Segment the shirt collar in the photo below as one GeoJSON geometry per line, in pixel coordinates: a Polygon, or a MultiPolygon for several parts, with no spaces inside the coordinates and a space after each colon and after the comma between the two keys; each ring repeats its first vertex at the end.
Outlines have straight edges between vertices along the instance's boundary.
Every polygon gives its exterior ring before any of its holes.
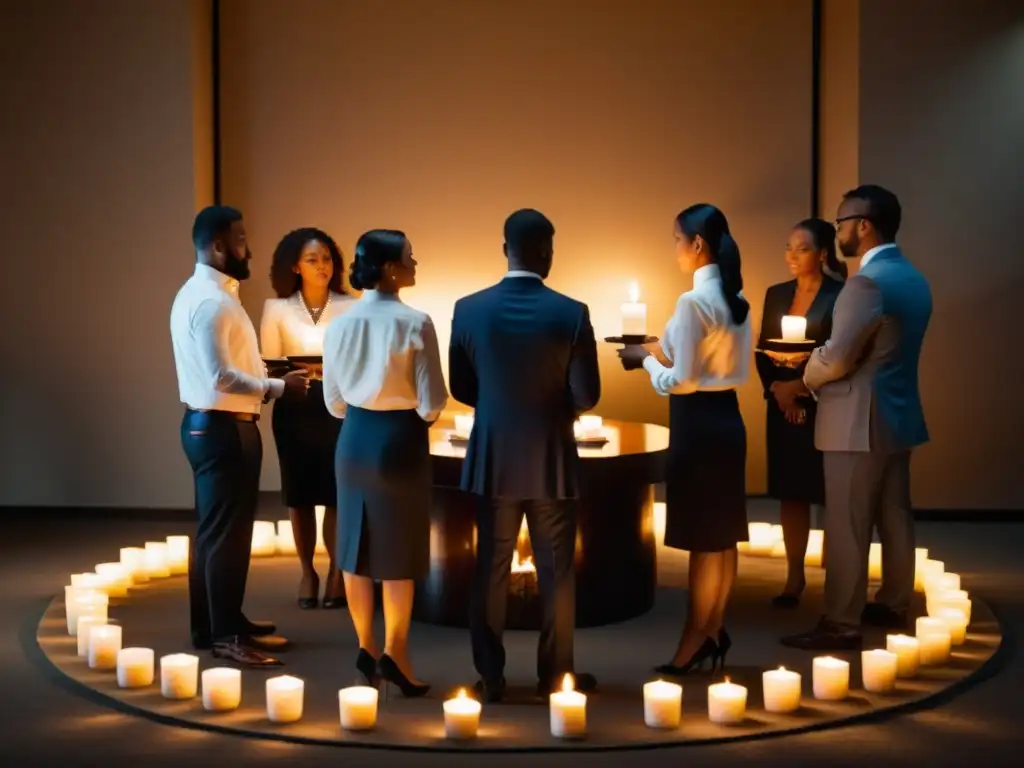
{"type": "Polygon", "coordinates": [[[510,270],[504,275],[503,279],[518,278],[532,278],[543,281],[543,279],[539,274],[525,270],[510,270]]]}
{"type": "Polygon", "coordinates": [[[238,295],[240,284],[237,280],[205,264],[197,263],[195,269],[194,276],[209,280],[215,283],[224,290],[236,296],[238,295]]]}
{"type": "Polygon", "coordinates": [[[861,269],[868,264],[870,260],[874,258],[878,254],[883,251],[897,247],[897,243],[888,243],[874,247],[866,252],[861,259],[860,266],[861,269]]]}
{"type": "Polygon", "coordinates": [[[707,264],[694,271],[693,278],[693,286],[695,290],[702,285],[712,280],[720,279],[720,270],[718,264],[707,264]]]}
{"type": "Polygon", "coordinates": [[[382,292],[376,289],[363,289],[360,299],[371,303],[389,301],[400,301],[398,294],[387,292],[382,292]]]}

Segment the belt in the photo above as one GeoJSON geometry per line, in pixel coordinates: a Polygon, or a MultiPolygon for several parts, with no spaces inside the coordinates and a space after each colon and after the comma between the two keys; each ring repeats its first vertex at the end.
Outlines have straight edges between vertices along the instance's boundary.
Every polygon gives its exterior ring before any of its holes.
{"type": "Polygon", "coordinates": [[[219,410],[186,408],[187,413],[196,413],[220,415],[235,420],[243,422],[258,422],[260,418],[259,413],[237,412],[219,410]]]}

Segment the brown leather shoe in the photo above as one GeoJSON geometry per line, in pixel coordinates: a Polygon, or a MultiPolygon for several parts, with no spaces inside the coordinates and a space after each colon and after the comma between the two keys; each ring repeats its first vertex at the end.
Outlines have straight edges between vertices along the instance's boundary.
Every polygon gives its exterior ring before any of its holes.
{"type": "Polygon", "coordinates": [[[290,647],[290,641],[285,637],[278,635],[240,635],[237,640],[238,643],[245,646],[263,651],[278,652],[286,650],[290,647]]]}
{"type": "Polygon", "coordinates": [[[273,667],[284,665],[279,659],[236,641],[218,641],[213,644],[212,653],[215,658],[226,659],[242,666],[257,668],[273,667]]]}

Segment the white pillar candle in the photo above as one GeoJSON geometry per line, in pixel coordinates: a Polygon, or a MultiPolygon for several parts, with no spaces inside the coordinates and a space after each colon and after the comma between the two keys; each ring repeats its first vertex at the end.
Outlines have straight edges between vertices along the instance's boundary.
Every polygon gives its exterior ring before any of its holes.
{"type": "Polygon", "coordinates": [[[916,562],[917,569],[915,575],[915,589],[919,592],[925,592],[930,579],[942,574],[945,570],[944,562],[930,559],[926,559],[916,562]]]}
{"type": "Polygon", "coordinates": [[[748,524],[749,551],[751,555],[762,556],[766,556],[770,555],[775,544],[771,524],[760,522],[753,522],[748,524]]]}
{"type": "Polygon", "coordinates": [[[849,691],[850,669],[849,662],[832,657],[826,656],[813,659],[813,693],[816,700],[837,701],[847,698],[849,691]]]}
{"type": "Polygon", "coordinates": [[[886,649],[897,655],[897,678],[911,678],[916,676],[920,660],[919,641],[915,638],[904,635],[887,635],[886,640],[886,649]]]}
{"type": "Polygon", "coordinates": [[[78,588],[96,591],[109,595],[112,580],[109,575],[105,576],[92,572],[87,573],[75,574],[71,575],[71,585],[78,588]]]}
{"type": "Polygon", "coordinates": [[[190,550],[190,538],[186,535],[172,535],[167,537],[166,541],[168,549],[168,566],[172,575],[183,575],[188,573],[190,550]]]}
{"type": "Polygon", "coordinates": [[[762,676],[764,706],[766,711],[774,713],[790,713],[799,709],[801,698],[801,675],[783,667],[777,669],[765,671],[762,676]]]}
{"type": "Polygon", "coordinates": [[[925,571],[924,563],[928,558],[928,548],[915,548],[915,574],[914,589],[918,592],[923,592],[923,579],[925,571]]]}
{"type": "Polygon", "coordinates": [[[941,608],[938,612],[936,618],[945,624],[950,633],[951,643],[952,646],[958,646],[964,644],[966,640],[967,619],[961,610],[954,608],[941,608]]]}
{"type": "Polygon", "coordinates": [[[882,580],[882,548],[880,543],[876,542],[872,542],[869,547],[868,568],[868,575],[869,581],[878,582],[882,580]]]}
{"type": "Polygon", "coordinates": [[[107,617],[84,615],[86,616],[79,616],[77,626],[77,652],[78,658],[88,660],[89,650],[89,641],[91,628],[95,626],[101,626],[107,624],[107,617]]]}
{"type": "Polygon", "coordinates": [[[622,304],[620,309],[621,319],[621,335],[626,336],[647,336],[647,309],[646,304],[639,302],[639,286],[634,281],[629,290],[629,301],[622,304]]]}
{"type": "Polygon", "coordinates": [[[786,558],[786,549],[784,539],[779,539],[774,542],[773,548],[770,554],[772,558],[781,559],[786,558]]]}
{"type": "Polygon", "coordinates": [[[807,321],[805,317],[800,316],[784,315],[781,320],[781,325],[782,339],[786,341],[802,341],[806,340],[806,333],[807,321]]]}
{"type": "Polygon", "coordinates": [[[117,656],[122,644],[122,627],[118,625],[103,624],[89,626],[88,659],[89,668],[100,670],[117,669],[117,656]]]}
{"type": "Polygon", "coordinates": [[[266,557],[274,555],[276,551],[276,528],[273,522],[266,521],[255,521],[253,527],[251,547],[251,556],[256,557],[266,557]]]}
{"type": "Polygon", "coordinates": [[[898,666],[898,655],[894,652],[882,649],[875,649],[862,652],[862,683],[865,690],[874,693],[886,693],[894,690],[898,666]]]}
{"type": "Polygon", "coordinates": [[[103,620],[98,623],[105,623],[107,619],[108,607],[108,599],[107,594],[90,590],[87,590],[73,594],[71,601],[66,607],[66,616],[68,633],[73,636],[77,634],[78,621],[84,616],[89,616],[103,620]]]}
{"type": "Polygon", "coordinates": [[[805,565],[811,567],[821,567],[823,562],[824,531],[819,529],[813,529],[809,531],[808,542],[805,558],[805,565]]]}
{"type": "Polygon", "coordinates": [[[951,590],[933,594],[928,598],[926,607],[929,616],[936,617],[943,609],[950,608],[960,610],[964,615],[966,622],[970,624],[972,603],[966,591],[960,590],[951,590]]]}
{"type": "Polygon", "coordinates": [[[266,684],[266,704],[268,720],[275,723],[292,723],[300,720],[303,714],[304,702],[304,681],[296,677],[285,675],[267,679],[266,684]]]}
{"type": "Polygon", "coordinates": [[[108,579],[107,594],[111,597],[120,598],[127,597],[129,588],[132,584],[132,578],[128,569],[119,562],[115,563],[114,562],[96,564],[95,571],[98,575],[108,579]]]}
{"type": "Polygon", "coordinates": [[[168,563],[168,547],[166,542],[145,542],[144,560],[150,579],[166,578],[171,575],[168,563]]]}
{"type": "Polygon", "coordinates": [[[352,731],[364,731],[373,729],[376,725],[378,700],[378,692],[376,688],[365,686],[354,686],[339,690],[339,697],[340,719],[342,729],[352,731]]]}
{"type": "Polygon", "coordinates": [[[160,658],[161,686],[161,691],[164,698],[177,700],[182,699],[189,699],[196,696],[198,685],[198,657],[191,654],[178,653],[164,656],[160,658]]]}
{"type": "Polygon", "coordinates": [[[470,740],[476,738],[480,721],[482,707],[480,702],[468,697],[464,689],[460,689],[457,696],[444,702],[443,708],[446,738],[453,740],[470,740]]]}
{"type": "Polygon", "coordinates": [[[644,719],[647,727],[658,729],[674,729],[680,726],[682,714],[682,698],[683,690],[681,685],[661,680],[645,683],[643,688],[644,702],[644,719]]]}
{"type": "Polygon", "coordinates": [[[314,508],[317,536],[314,551],[317,554],[326,554],[327,551],[323,532],[324,520],[326,513],[326,506],[319,505],[314,508]]]}
{"type": "Polygon", "coordinates": [[[948,628],[944,622],[937,618],[924,616],[916,619],[915,626],[915,637],[920,639],[924,634],[935,633],[948,632],[948,628]]]}
{"type": "Polygon", "coordinates": [[[585,694],[574,690],[574,677],[567,673],[562,680],[561,690],[552,692],[549,697],[550,729],[553,736],[566,739],[581,738],[586,734],[586,712],[587,698],[585,694]]]}
{"type": "Polygon", "coordinates": [[[128,568],[132,575],[133,581],[136,585],[150,581],[145,561],[145,550],[141,547],[126,547],[120,549],[120,562],[128,568]]]}
{"type": "Polygon", "coordinates": [[[117,680],[119,688],[138,688],[152,685],[154,678],[155,654],[151,648],[130,647],[119,650],[117,657],[117,680]]]}
{"type": "Polygon", "coordinates": [[[584,414],[579,417],[578,422],[585,436],[592,436],[600,432],[603,427],[603,420],[601,416],[590,414],[584,414]]]}
{"type": "Polygon", "coordinates": [[[276,524],[276,551],[282,555],[297,555],[297,548],[294,533],[290,520],[279,520],[276,524]]]}
{"type": "Polygon", "coordinates": [[[726,677],[725,682],[709,685],[708,690],[708,713],[710,721],[719,724],[735,724],[743,722],[746,716],[747,689],[743,686],[732,683],[726,677]]]}
{"type": "Polygon", "coordinates": [[[474,423],[474,414],[458,414],[454,416],[454,432],[457,437],[468,438],[471,434],[474,423]]]}
{"type": "Polygon", "coordinates": [[[205,669],[201,672],[202,689],[202,703],[205,710],[213,712],[218,712],[234,710],[240,705],[241,697],[241,671],[237,669],[224,667],[205,669]]]}
{"type": "Polygon", "coordinates": [[[930,632],[918,636],[920,659],[921,666],[935,666],[945,664],[950,659],[951,643],[951,636],[949,630],[943,626],[942,631],[930,632]]]}
{"type": "Polygon", "coordinates": [[[932,578],[926,587],[926,591],[957,591],[961,590],[961,584],[960,575],[956,573],[945,572],[932,578]]]}

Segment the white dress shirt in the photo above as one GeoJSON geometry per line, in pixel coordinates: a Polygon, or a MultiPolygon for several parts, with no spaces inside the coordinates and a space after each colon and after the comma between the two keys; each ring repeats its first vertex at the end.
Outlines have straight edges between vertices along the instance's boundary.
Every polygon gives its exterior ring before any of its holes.
{"type": "Polygon", "coordinates": [[[260,328],[261,353],[267,358],[287,357],[293,355],[322,355],[324,333],[331,320],[347,311],[356,302],[352,297],[331,292],[318,322],[314,323],[304,303],[300,291],[296,292],[287,298],[268,299],[265,303],[260,328]]]}
{"type": "Polygon", "coordinates": [[[448,393],[444,381],[436,332],[429,315],[403,303],[396,295],[368,289],[346,312],[333,320],[326,330],[323,349],[324,363],[323,378],[325,402],[329,411],[338,418],[343,418],[348,404],[365,409],[382,411],[415,409],[424,421],[433,422],[447,405],[448,393]]]}
{"type": "Polygon", "coordinates": [[[664,395],[732,389],[745,383],[749,377],[752,340],[750,313],[739,327],[733,323],[729,307],[723,295],[719,267],[715,265],[705,265],[694,272],[692,290],[684,293],[678,299],[674,313],[666,325],[661,347],[672,367],[665,367],[653,354],[644,360],[644,368],[650,374],[652,385],[659,394],[664,395]]]}
{"type": "Polygon", "coordinates": [[[859,269],[863,269],[875,255],[884,250],[897,247],[897,243],[887,243],[871,248],[865,253],[861,259],[859,269]]]}
{"type": "Polygon", "coordinates": [[[194,273],[178,292],[171,310],[170,327],[181,402],[190,408],[198,410],[215,410],[258,414],[263,400],[268,396],[276,398],[284,393],[284,381],[268,378],[261,358],[255,329],[238,296],[238,282],[209,266],[197,264],[194,273]]]}

